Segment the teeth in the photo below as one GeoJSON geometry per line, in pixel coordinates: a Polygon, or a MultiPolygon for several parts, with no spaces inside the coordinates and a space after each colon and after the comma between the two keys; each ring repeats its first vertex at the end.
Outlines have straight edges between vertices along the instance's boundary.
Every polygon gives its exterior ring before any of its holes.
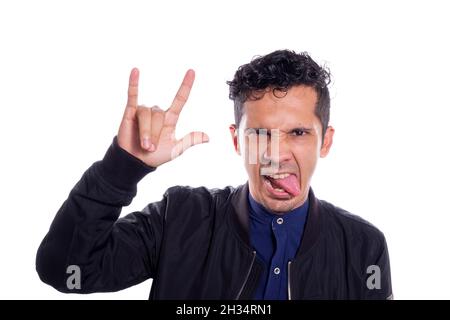
{"type": "Polygon", "coordinates": [[[275,191],[280,192],[284,192],[284,190],[280,188],[274,188],[275,191]]]}
{"type": "Polygon", "coordinates": [[[270,178],[275,179],[283,179],[289,176],[291,174],[287,173],[284,173],[286,174],[279,174],[269,175],[270,178]]]}

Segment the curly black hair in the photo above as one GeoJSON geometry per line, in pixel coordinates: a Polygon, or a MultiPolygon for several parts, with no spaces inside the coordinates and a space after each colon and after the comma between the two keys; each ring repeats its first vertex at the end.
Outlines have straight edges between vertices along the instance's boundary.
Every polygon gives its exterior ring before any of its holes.
{"type": "Polygon", "coordinates": [[[229,94],[229,98],[234,101],[234,112],[236,124],[238,127],[243,114],[243,104],[248,100],[257,100],[261,98],[267,90],[272,90],[274,95],[281,98],[292,86],[301,85],[306,85],[314,88],[317,95],[317,101],[315,113],[321,122],[322,126],[322,142],[326,130],[328,126],[330,111],[330,97],[328,87],[327,87],[330,82],[330,73],[328,69],[320,66],[305,52],[299,53],[289,50],[278,50],[269,54],[255,58],[250,63],[240,66],[236,72],[232,81],[226,81],[230,88],[229,94]]]}

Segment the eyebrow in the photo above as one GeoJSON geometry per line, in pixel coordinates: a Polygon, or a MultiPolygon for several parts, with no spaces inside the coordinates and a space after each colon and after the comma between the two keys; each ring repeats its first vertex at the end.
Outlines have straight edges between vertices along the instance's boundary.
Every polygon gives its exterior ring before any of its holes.
{"type": "MultiPolygon", "coordinates": [[[[297,131],[304,131],[309,133],[309,132],[313,131],[313,128],[304,126],[297,126],[299,127],[295,127],[287,131],[290,133],[297,131]]],[[[270,131],[271,129],[255,127],[249,127],[251,128],[246,128],[244,131],[244,133],[248,133],[249,130],[253,130],[257,133],[259,133],[261,131],[266,130],[270,135],[270,131]]]]}
{"type": "Polygon", "coordinates": [[[302,126],[294,128],[289,131],[291,133],[295,131],[300,131],[311,132],[313,129],[311,127],[307,127],[302,126]]]}

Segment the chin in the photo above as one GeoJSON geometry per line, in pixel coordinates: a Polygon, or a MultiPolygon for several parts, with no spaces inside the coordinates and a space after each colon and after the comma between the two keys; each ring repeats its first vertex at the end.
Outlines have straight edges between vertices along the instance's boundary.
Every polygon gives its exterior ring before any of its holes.
{"type": "Polygon", "coordinates": [[[269,199],[265,198],[263,202],[263,205],[268,209],[272,211],[277,214],[282,214],[290,211],[294,209],[299,206],[300,206],[299,201],[297,197],[289,200],[281,200],[273,199],[269,198],[269,199]]]}

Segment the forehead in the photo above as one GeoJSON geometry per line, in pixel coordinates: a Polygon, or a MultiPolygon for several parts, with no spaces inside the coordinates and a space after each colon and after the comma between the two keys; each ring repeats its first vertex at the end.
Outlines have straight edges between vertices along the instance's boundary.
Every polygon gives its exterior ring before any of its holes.
{"type": "Polygon", "coordinates": [[[315,114],[315,109],[317,101],[317,95],[314,88],[308,86],[300,85],[289,89],[285,95],[276,92],[274,96],[273,90],[268,90],[263,97],[257,100],[249,100],[245,102],[243,111],[242,124],[246,127],[277,128],[282,128],[299,125],[307,125],[311,126],[319,120],[315,114]]]}

